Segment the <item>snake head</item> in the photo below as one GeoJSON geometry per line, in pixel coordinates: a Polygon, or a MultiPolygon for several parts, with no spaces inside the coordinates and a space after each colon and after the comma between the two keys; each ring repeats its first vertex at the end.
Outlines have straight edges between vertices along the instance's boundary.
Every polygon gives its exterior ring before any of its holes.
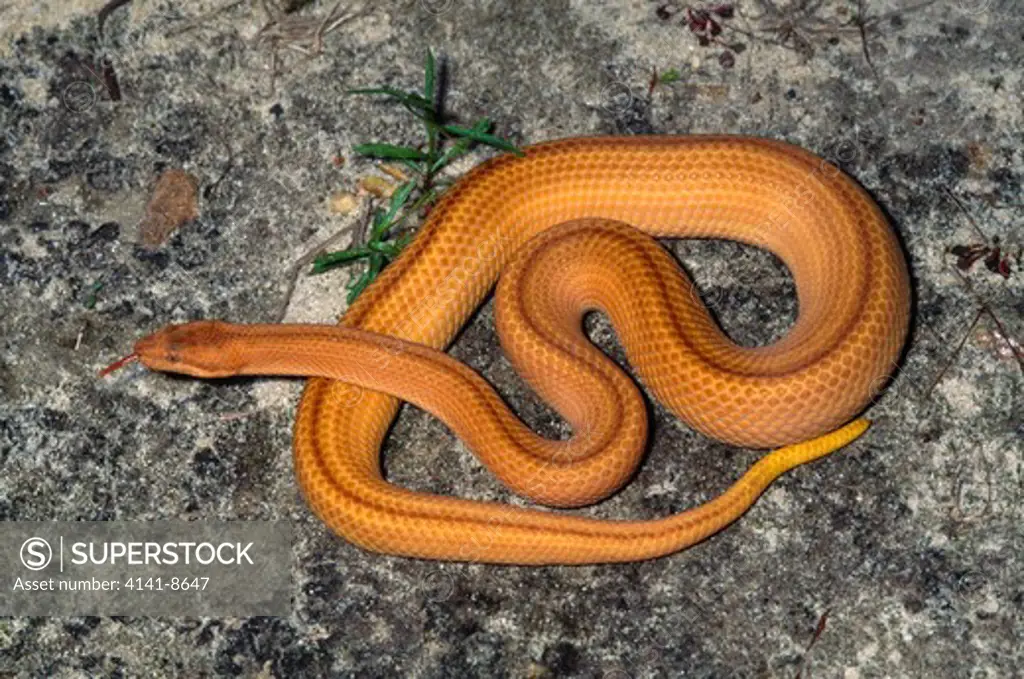
{"type": "Polygon", "coordinates": [[[218,321],[197,321],[189,323],[169,325],[152,334],[137,341],[134,347],[134,354],[142,364],[151,370],[184,374],[202,378],[228,377],[239,373],[241,364],[231,344],[235,337],[230,324],[218,321]]]}

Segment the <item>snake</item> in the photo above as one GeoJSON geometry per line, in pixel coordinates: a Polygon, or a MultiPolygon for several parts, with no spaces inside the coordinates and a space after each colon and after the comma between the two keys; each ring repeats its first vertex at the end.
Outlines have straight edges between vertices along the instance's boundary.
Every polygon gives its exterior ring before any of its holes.
{"type": "Polygon", "coordinates": [[[167,326],[136,342],[133,353],[106,371],[136,358],[150,369],[210,378],[243,375],[307,376],[294,427],[294,466],[299,485],[313,511],[332,531],[365,550],[414,558],[519,565],[616,563],[663,557],[701,542],[740,518],[778,476],[857,440],[870,424],[861,414],[884,387],[897,365],[910,322],[909,274],[897,236],[872,196],[837,166],[798,146],[766,138],[722,135],[575,137],[540,143],[484,161],[451,186],[426,217],[414,239],[334,324],[239,324],[209,319],[167,326]],[[616,492],[634,476],[646,450],[648,407],[638,383],[697,432],[735,446],[772,449],[715,498],[670,516],[648,519],[607,519],[565,510],[591,505],[616,492]],[[780,339],[765,346],[741,346],[725,335],[693,284],[657,238],[727,239],[762,248],[776,255],[792,274],[798,305],[797,319],[780,339]],[[552,509],[418,492],[389,482],[381,470],[381,449],[402,401],[438,416],[511,491],[552,509]],[[506,357],[531,388],[569,424],[571,437],[541,438],[517,417],[487,381],[444,351],[493,289],[496,330],[506,357]],[[607,315],[638,378],[634,380],[588,340],[582,320],[594,310],[607,315]]]}

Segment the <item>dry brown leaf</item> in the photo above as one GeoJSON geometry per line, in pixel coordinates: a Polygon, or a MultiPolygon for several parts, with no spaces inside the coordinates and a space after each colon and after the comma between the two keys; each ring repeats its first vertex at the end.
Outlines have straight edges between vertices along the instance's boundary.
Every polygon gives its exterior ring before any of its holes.
{"type": "Polygon", "coordinates": [[[409,177],[402,168],[391,164],[384,163],[379,165],[379,168],[384,172],[393,178],[403,182],[408,181],[409,177]]]}
{"type": "Polygon", "coordinates": [[[173,231],[185,223],[198,217],[198,181],[184,170],[178,169],[171,169],[164,172],[158,179],[146,208],[146,215],[140,224],[140,235],[142,243],[147,247],[154,248],[164,243],[173,231]]]}
{"type": "Polygon", "coordinates": [[[363,176],[359,181],[359,185],[361,189],[381,198],[389,198],[397,188],[396,184],[382,177],[374,175],[363,176]]]}

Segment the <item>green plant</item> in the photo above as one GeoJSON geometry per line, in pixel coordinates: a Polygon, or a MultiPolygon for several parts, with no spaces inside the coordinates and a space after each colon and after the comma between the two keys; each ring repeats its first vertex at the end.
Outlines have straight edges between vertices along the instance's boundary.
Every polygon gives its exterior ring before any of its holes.
{"type": "Polygon", "coordinates": [[[401,104],[424,124],[426,138],[422,148],[377,142],[355,145],[353,150],[364,156],[397,162],[412,172],[414,177],[400,184],[390,197],[387,206],[376,208],[373,213],[366,242],[340,251],[320,254],[314,261],[312,273],[321,273],[335,267],[365,260],[367,264],[363,273],[349,284],[348,303],[352,302],[406,246],[412,237],[411,227],[403,226],[410,218],[434,203],[442,194],[446,183],[438,180],[438,173],[478,143],[521,155],[522,151],[508,141],[489,133],[493,123],[487,118],[481,118],[470,127],[447,124],[442,113],[437,67],[433,52],[428,50],[425,62],[423,92],[407,92],[388,87],[369,88],[349,90],[350,94],[385,96],[401,104]]]}
{"type": "Polygon", "coordinates": [[[101,278],[93,283],[88,289],[88,292],[85,298],[84,303],[85,308],[89,309],[93,309],[97,303],[99,293],[104,286],[104,282],[101,278]]]}
{"type": "Polygon", "coordinates": [[[682,75],[676,68],[671,68],[657,76],[657,84],[669,84],[682,80],[682,75]]]}

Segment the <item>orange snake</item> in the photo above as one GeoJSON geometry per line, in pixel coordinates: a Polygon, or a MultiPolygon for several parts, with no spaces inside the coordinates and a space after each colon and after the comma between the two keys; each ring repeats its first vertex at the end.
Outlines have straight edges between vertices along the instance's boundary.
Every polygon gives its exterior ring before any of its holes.
{"type": "Polygon", "coordinates": [[[234,325],[210,320],[166,328],[137,342],[134,355],[150,368],[207,377],[248,374],[311,375],[299,408],[293,439],[297,477],[312,508],[334,531],[366,549],[412,557],[512,564],[572,564],[631,561],[672,553],[705,539],[740,517],[779,474],[843,446],[868,428],[866,419],[844,425],[867,405],[895,365],[909,325],[909,282],[904,258],[885,217],[867,193],[832,165],[793,145],[756,138],[696,136],[568,139],[527,147],[525,158],[502,156],[481,164],[447,192],[410,246],[348,310],[340,325],[234,325]],[[786,446],[762,458],[722,495],[696,508],[659,520],[613,521],[409,491],[386,482],[380,472],[379,451],[402,398],[436,414],[514,491],[551,506],[589,505],[613,492],[630,478],[642,455],[647,429],[645,405],[635,384],[585,339],[580,320],[590,309],[607,312],[641,379],[657,398],[700,432],[727,442],[752,447],[786,446]],[[721,332],[674,261],[650,236],[732,239],[768,249],[782,259],[794,276],[801,311],[793,329],[773,346],[738,347],[721,332]],[[571,425],[575,436],[565,441],[542,440],[517,419],[481,377],[443,352],[501,274],[495,314],[503,347],[519,372],[571,425]]]}

